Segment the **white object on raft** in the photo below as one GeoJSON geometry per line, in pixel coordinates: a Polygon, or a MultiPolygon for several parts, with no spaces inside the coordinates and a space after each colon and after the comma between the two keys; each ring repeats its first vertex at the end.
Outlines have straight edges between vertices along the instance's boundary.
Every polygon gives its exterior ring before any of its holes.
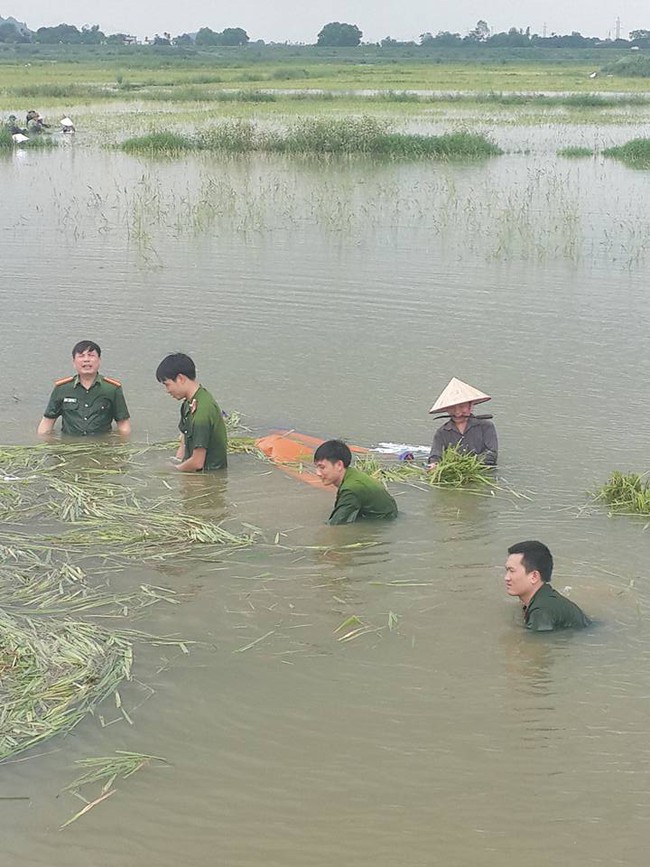
{"type": "Polygon", "coordinates": [[[29,141],[29,137],[21,133],[14,133],[12,136],[12,140],[17,144],[21,144],[25,142],[29,141]]]}
{"type": "Polygon", "coordinates": [[[71,118],[66,116],[61,119],[60,123],[62,127],[64,132],[68,132],[69,131],[74,132],[75,128],[74,124],[71,118]]]}

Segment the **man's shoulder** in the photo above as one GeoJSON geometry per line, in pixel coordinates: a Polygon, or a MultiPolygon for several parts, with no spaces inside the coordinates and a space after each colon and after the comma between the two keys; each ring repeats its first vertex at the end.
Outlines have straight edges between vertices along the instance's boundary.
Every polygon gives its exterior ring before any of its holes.
{"type": "Polygon", "coordinates": [[[106,384],[115,388],[122,388],[122,382],[116,378],[104,375],[99,375],[100,379],[100,382],[106,383],[106,384]]]}
{"type": "Polygon", "coordinates": [[[54,388],[58,388],[66,385],[74,381],[75,377],[72,375],[64,377],[54,380],[54,388]]]}

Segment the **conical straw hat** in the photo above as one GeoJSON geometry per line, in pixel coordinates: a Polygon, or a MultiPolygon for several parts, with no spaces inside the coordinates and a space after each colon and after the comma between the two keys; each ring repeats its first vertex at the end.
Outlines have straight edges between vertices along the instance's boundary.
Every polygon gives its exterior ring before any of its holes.
{"type": "Polygon", "coordinates": [[[481,403],[490,400],[491,396],[487,395],[470,385],[456,378],[452,378],[432,407],[429,412],[434,413],[443,412],[456,405],[469,402],[474,403],[481,403]]]}

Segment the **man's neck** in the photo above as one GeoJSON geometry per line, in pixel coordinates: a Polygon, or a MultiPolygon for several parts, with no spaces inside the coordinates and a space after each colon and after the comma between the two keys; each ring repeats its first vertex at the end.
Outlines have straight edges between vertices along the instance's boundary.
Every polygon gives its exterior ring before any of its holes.
{"type": "Polygon", "coordinates": [[[79,374],[79,381],[83,388],[87,390],[93,385],[97,379],[98,374],[97,373],[93,374],[79,374]]]}
{"type": "Polygon", "coordinates": [[[452,420],[457,429],[463,435],[469,423],[469,418],[465,418],[457,420],[452,420]]]}
{"type": "Polygon", "coordinates": [[[185,397],[186,400],[191,401],[200,387],[200,383],[197,381],[192,381],[188,386],[188,388],[185,397]]]}
{"type": "Polygon", "coordinates": [[[523,596],[519,596],[520,600],[525,607],[528,607],[530,603],[534,597],[544,585],[544,582],[540,582],[538,585],[531,589],[530,593],[523,596]]]}

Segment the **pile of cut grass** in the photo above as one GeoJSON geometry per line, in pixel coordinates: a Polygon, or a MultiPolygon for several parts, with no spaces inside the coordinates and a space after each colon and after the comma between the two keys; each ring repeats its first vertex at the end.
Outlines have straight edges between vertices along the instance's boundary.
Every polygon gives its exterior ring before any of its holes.
{"type": "Polygon", "coordinates": [[[69,731],[102,700],[114,691],[122,680],[131,676],[132,646],[125,638],[84,621],[12,615],[0,610],[0,760],[23,751],[48,738],[69,731]]]}
{"type": "Polygon", "coordinates": [[[393,132],[389,123],[370,117],[336,119],[328,118],[304,118],[281,132],[261,129],[251,121],[239,120],[223,123],[192,136],[158,132],[125,141],[120,147],[130,153],[159,154],[173,156],[189,150],[236,153],[244,154],[254,152],[306,155],[365,155],[384,158],[413,159],[479,159],[499,155],[503,152],[494,142],[480,134],[462,131],[438,136],[431,136],[393,132]]]}
{"type": "Polygon", "coordinates": [[[596,500],[605,503],[614,511],[631,514],[650,515],[650,481],[647,474],[629,473],[623,473],[619,471],[614,471],[606,483],[596,491],[596,500]]]}
{"type": "Polygon", "coordinates": [[[650,168],[650,138],[636,138],[622,145],[608,148],[603,151],[604,156],[617,159],[631,167],[638,168],[650,168]]]}
{"type": "Polygon", "coordinates": [[[450,447],[444,451],[441,459],[434,470],[428,470],[410,461],[382,463],[374,456],[368,455],[358,456],[355,461],[355,466],[372,477],[384,482],[388,481],[415,484],[423,484],[443,488],[453,488],[494,486],[494,478],[491,468],[486,466],[480,458],[472,454],[465,454],[459,451],[458,447],[450,447]]]}

